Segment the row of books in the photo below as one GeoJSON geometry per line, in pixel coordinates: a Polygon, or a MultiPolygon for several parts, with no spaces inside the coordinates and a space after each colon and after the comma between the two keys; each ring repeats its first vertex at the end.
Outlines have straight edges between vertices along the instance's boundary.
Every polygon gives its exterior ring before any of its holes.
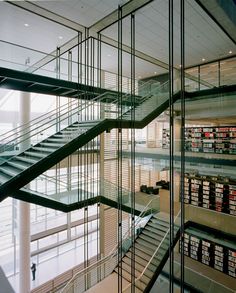
{"type": "Polygon", "coordinates": [[[192,233],[185,232],[184,237],[184,254],[189,257],[204,264],[209,266],[230,276],[236,278],[236,250],[230,248],[222,245],[216,242],[214,242],[206,238],[200,238],[195,235],[190,234],[192,233]]]}
{"type": "Polygon", "coordinates": [[[185,203],[204,208],[214,210],[218,212],[226,213],[231,215],[236,216],[236,185],[235,181],[229,180],[226,178],[218,178],[209,176],[205,176],[197,175],[195,176],[186,174],[184,180],[184,199],[185,203]]]}

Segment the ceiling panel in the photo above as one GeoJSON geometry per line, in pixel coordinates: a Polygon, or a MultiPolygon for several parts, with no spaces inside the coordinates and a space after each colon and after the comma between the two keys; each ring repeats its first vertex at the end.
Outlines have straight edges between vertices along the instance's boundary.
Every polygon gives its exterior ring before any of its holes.
{"type": "Polygon", "coordinates": [[[88,27],[95,23],[118,8],[118,5],[128,1],[108,0],[61,0],[56,2],[56,6],[54,1],[31,1],[36,3],[40,6],[58,14],[62,15],[67,18],[80,24],[88,27]]]}
{"type": "MultiPolygon", "coordinates": [[[[227,56],[230,50],[235,50],[235,46],[231,41],[197,4],[194,0],[186,0],[185,3],[186,10],[185,14],[186,18],[185,23],[185,41],[186,65],[189,66],[195,64],[201,63],[203,58],[207,61],[227,56]]],[[[168,59],[168,1],[166,0],[152,1],[151,4],[136,12],[136,49],[154,57],[167,63],[168,59]]],[[[174,1],[174,62],[176,65],[180,64],[180,12],[179,1],[174,1]]],[[[123,20],[123,40],[125,44],[130,44],[130,35],[126,32],[130,31],[130,20],[123,20]]],[[[104,34],[114,38],[117,29],[117,25],[105,30],[104,34]]]]}
{"type": "Polygon", "coordinates": [[[10,42],[31,48],[48,53],[56,49],[56,47],[61,45],[77,35],[77,33],[60,25],[31,13],[14,6],[6,2],[0,1],[0,17],[1,21],[0,32],[0,40],[2,40],[10,42]]]}

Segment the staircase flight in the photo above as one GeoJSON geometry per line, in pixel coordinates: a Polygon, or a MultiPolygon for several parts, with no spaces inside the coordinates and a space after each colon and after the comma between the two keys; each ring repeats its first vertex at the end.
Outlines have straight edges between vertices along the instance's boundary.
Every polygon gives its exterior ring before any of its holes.
{"type": "MultiPolygon", "coordinates": [[[[35,178],[74,152],[79,148],[83,146],[103,132],[115,128],[142,128],[146,125],[167,108],[169,103],[168,84],[166,83],[158,87],[147,91],[146,95],[142,96],[135,96],[134,106],[129,102],[132,97],[128,94],[122,96],[122,104],[118,103],[118,98],[109,92],[101,95],[89,101],[82,101],[79,105],[75,103],[71,106],[69,112],[64,109],[58,117],[58,111],[51,113],[50,122],[46,121],[43,126],[37,127],[37,122],[32,128],[27,125],[16,134],[15,133],[4,137],[6,143],[1,143],[1,149],[3,154],[11,147],[21,150],[16,155],[5,160],[0,166],[0,201],[9,196],[14,196],[14,193],[25,186],[35,178]],[[29,148],[25,147],[29,138],[34,141],[37,136],[36,143],[29,148]],[[66,121],[68,126],[60,130],[56,131],[58,122],[62,124],[66,121]],[[44,134],[44,132],[52,133],[40,141],[40,134],[44,134]],[[132,113],[135,113],[135,121],[131,120],[132,113]],[[81,114],[82,120],[78,120],[78,114],[81,114]],[[95,111],[99,113],[95,116],[95,111]]],[[[143,86],[147,87],[147,83],[143,86]]],[[[48,116],[43,118],[48,119],[48,116]]]]}

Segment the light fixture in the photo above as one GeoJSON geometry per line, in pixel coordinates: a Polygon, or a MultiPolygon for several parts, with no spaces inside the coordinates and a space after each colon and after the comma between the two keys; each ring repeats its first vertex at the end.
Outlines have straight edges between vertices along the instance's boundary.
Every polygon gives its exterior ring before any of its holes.
{"type": "Polygon", "coordinates": [[[202,58],[203,63],[206,59],[204,58],[202,58]]]}
{"type": "Polygon", "coordinates": [[[182,66],[180,63],[179,67],[181,68],[182,66]]]}
{"type": "Polygon", "coordinates": [[[231,51],[230,49],[229,54],[232,54],[232,50],[231,51]]]}
{"type": "Polygon", "coordinates": [[[154,74],[157,74],[157,72],[154,72],[154,74]]]}
{"type": "Polygon", "coordinates": [[[61,40],[64,38],[61,36],[57,37],[61,40]]]}
{"type": "Polygon", "coordinates": [[[29,27],[29,24],[27,23],[24,24],[25,27],[29,27]]]}

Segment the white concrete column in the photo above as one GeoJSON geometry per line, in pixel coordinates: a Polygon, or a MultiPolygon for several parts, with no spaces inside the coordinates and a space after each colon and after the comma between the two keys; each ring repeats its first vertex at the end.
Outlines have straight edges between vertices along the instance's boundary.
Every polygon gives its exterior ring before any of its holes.
{"type": "Polygon", "coordinates": [[[158,148],[162,148],[162,124],[164,123],[160,122],[157,121],[155,124],[155,129],[156,143],[156,147],[158,148]]]}
{"type": "MultiPolygon", "coordinates": [[[[22,135],[23,135],[29,131],[23,126],[30,121],[30,99],[30,93],[22,92],[21,92],[20,96],[19,115],[19,120],[20,125],[22,125],[21,131],[22,135]]],[[[24,136],[24,140],[20,145],[20,150],[23,151],[29,147],[30,145],[30,139],[25,139],[28,138],[24,136]]]]}
{"type": "Polygon", "coordinates": [[[181,120],[179,119],[174,119],[174,152],[180,152],[181,150],[181,120]]]}
{"type": "Polygon", "coordinates": [[[176,92],[180,91],[181,87],[180,72],[180,70],[174,69],[174,92],[176,92]]]}
{"type": "MultiPolygon", "coordinates": [[[[19,285],[20,293],[30,293],[30,265],[31,267],[30,258],[30,204],[19,200],[19,285]]],[[[20,125],[27,123],[30,119],[30,93],[26,93],[22,92],[20,98],[20,125]]],[[[30,145],[30,139],[26,139],[20,146],[20,150],[26,150],[30,145]]],[[[23,130],[24,134],[27,131],[23,130]]]]}
{"type": "Polygon", "coordinates": [[[19,285],[20,293],[30,293],[30,265],[31,267],[30,258],[30,207],[29,203],[28,203],[21,201],[19,203],[19,218],[20,216],[19,223],[19,285]]]}

